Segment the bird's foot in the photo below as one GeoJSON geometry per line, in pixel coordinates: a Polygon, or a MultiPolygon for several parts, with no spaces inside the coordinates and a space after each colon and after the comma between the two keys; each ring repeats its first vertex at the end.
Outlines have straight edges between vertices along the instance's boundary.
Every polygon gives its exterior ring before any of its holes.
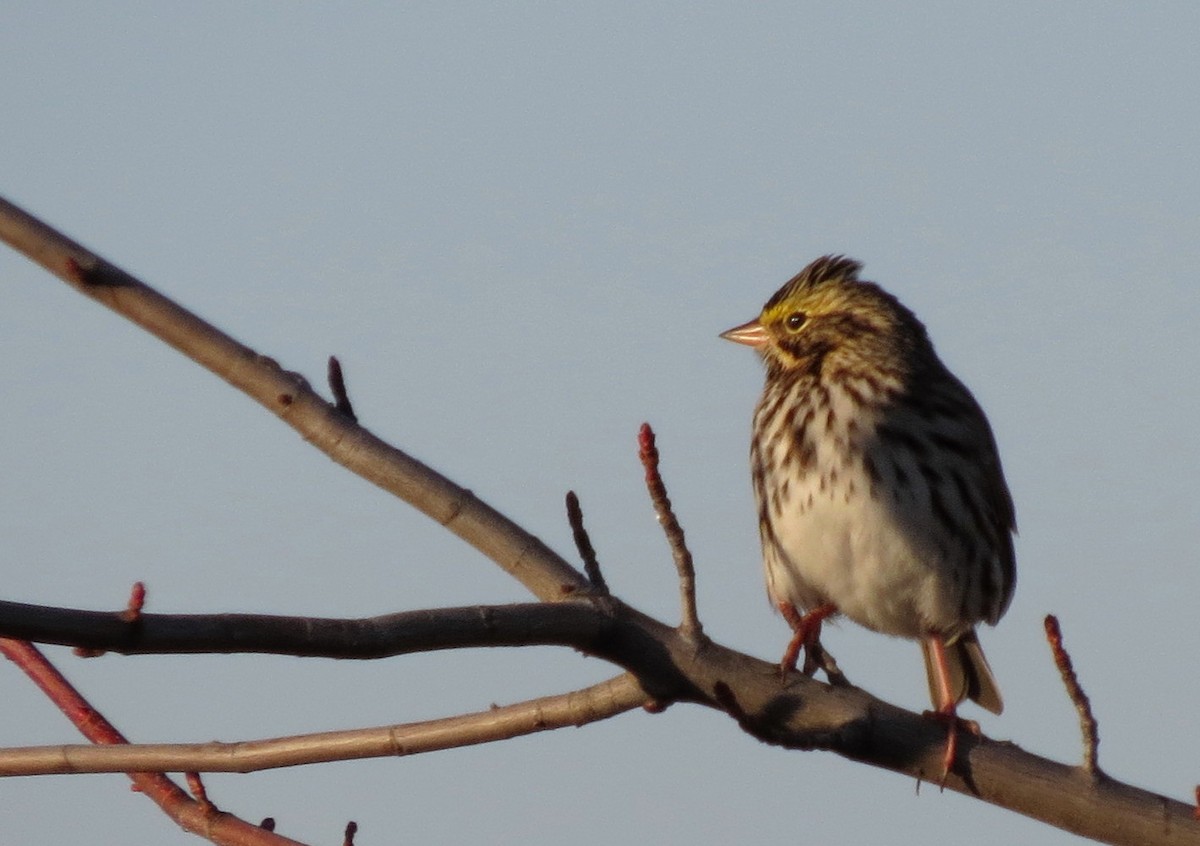
{"type": "Polygon", "coordinates": [[[804,649],[805,657],[802,672],[810,677],[821,667],[832,667],[835,673],[840,676],[836,663],[825,651],[820,643],[820,634],[823,620],[837,612],[836,607],[831,604],[822,605],[803,615],[789,602],[779,602],[779,609],[793,631],[793,635],[780,662],[780,677],[785,680],[788,673],[795,670],[800,652],[804,649]]]}
{"type": "Polygon", "coordinates": [[[963,729],[978,737],[981,733],[980,725],[975,721],[964,719],[957,716],[956,711],[956,704],[935,710],[923,712],[923,717],[944,724],[947,729],[947,737],[942,760],[942,771],[938,786],[944,790],[948,777],[956,763],[958,746],[958,729],[963,729]]]}

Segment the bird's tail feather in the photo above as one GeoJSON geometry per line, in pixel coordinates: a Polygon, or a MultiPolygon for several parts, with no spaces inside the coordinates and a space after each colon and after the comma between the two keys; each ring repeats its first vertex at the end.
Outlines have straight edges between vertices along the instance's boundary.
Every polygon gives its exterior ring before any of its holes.
{"type": "MultiPolygon", "coordinates": [[[[971,629],[946,646],[945,651],[949,674],[949,687],[956,703],[969,698],[987,710],[999,715],[1003,709],[1003,701],[997,684],[978,641],[975,630],[971,629]]],[[[921,645],[925,661],[931,698],[935,708],[939,706],[938,678],[932,646],[928,640],[922,640],[921,645]]]]}

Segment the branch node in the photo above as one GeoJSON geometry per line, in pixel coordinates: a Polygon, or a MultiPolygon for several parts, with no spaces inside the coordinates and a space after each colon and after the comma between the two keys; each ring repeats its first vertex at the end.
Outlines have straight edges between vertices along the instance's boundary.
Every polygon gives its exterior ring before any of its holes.
{"type": "Polygon", "coordinates": [[[1069,696],[1078,712],[1083,742],[1083,768],[1092,778],[1104,776],[1098,764],[1098,725],[1091,708],[1090,701],[1079,682],[1069,654],[1064,647],[1060,625],[1056,617],[1051,614],[1045,617],[1044,624],[1046,635],[1053,657],[1069,696]]]}
{"type": "Polygon", "coordinates": [[[197,802],[204,814],[211,814],[217,811],[216,807],[208,797],[201,778],[199,772],[185,772],[185,780],[189,791],[197,802]]]}
{"type": "Polygon", "coordinates": [[[695,583],[695,573],[691,554],[686,545],[683,531],[673,511],[659,468],[659,454],[656,447],[654,432],[648,423],[643,423],[638,432],[639,457],[644,468],[646,485],[658,519],[667,537],[679,578],[682,611],[679,631],[684,637],[695,643],[700,642],[704,637],[696,606],[695,583]]]}
{"type": "Polygon", "coordinates": [[[356,423],[358,420],[347,392],[342,369],[339,360],[334,356],[330,356],[328,362],[328,382],[334,398],[335,409],[356,423]]]}
{"type": "Polygon", "coordinates": [[[131,591],[126,610],[119,615],[122,620],[131,625],[135,625],[141,622],[141,615],[144,607],[146,596],[146,588],[144,582],[138,581],[133,584],[131,591]]]}
{"type": "MultiPolygon", "coordinates": [[[[146,595],[146,590],[144,582],[138,581],[133,584],[127,604],[126,609],[116,615],[118,619],[130,626],[131,630],[140,626],[146,595]]],[[[96,658],[105,655],[107,650],[96,648],[77,646],[72,649],[72,653],[77,657],[84,658],[96,658]]]]}
{"type": "Polygon", "coordinates": [[[585,574],[593,590],[602,596],[609,596],[610,592],[602,572],[592,543],[584,525],[582,512],[578,497],[574,491],[568,491],[565,497],[568,520],[572,530],[575,544],[584,565],[585,574]]]}

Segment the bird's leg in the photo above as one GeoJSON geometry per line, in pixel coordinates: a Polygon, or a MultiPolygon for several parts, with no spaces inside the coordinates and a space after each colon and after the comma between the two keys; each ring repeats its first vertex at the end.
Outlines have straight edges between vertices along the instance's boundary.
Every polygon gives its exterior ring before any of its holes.
{"type": "Polygon", "coordinates": [[[820,643],[820,633],[823,620],[837,612],[837,608],[832,604],[826,603],[802,615],[791,602],[780,601],[778,608],[793,631],[793,635],[780,662],[780,675],[785,678],[788,672],[796,669],[796,665],[801,649],[805,650],[805,659],[802,672],[810,677],[822,664],[821,658],[823,650],[820,643]]]}
{"type": "Polygon", "coordinates": [[[957,758],[957,733],[960,723],[975,734],[979,733],[978,723],[959,719],[956,712],[958,701],[950,686],[950,673],[944,638],[938,634],[929,634],[928,639],[931,649],[936,679],[936,710],[926,713],[927,717],[945,723],[947,727],[947,737],[942,764],[941,786],[944,788],[946,780],[957,758]]]}

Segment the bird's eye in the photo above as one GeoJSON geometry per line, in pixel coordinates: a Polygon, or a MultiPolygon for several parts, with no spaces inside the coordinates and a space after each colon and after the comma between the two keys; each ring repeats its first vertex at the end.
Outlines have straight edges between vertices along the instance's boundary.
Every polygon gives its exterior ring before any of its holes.
{"type": "Polygon", "coordinates": [[[807,316],[804,312],[793,312],[785,318],[784,323],[787,331],[795,333],[800,330],[806,322],[807,316]]]}

